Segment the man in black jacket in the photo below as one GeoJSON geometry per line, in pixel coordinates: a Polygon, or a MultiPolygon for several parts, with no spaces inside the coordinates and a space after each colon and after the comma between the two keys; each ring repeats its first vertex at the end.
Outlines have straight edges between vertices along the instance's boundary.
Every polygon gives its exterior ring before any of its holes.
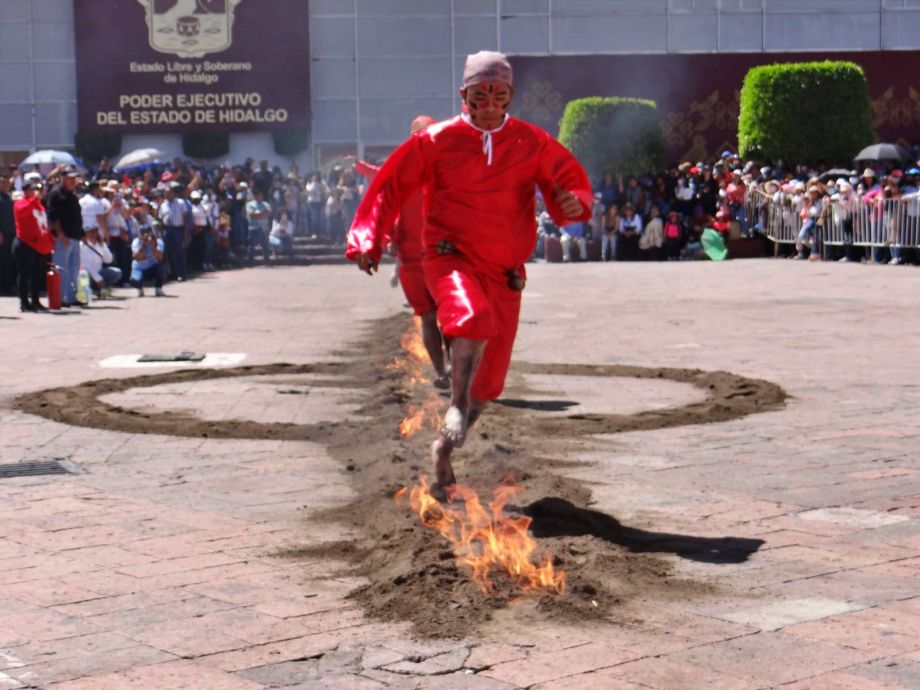
{"type": "Polygon", "coordinates": [[[61,268],[61,306],[74,306],[78,304],[76,297],[76,286],[80,265],[80,241],[84,235],[81,208],[75,191],[80,173],[71,168],[63,171],[61,183],[50,192],[46,200],[46,207],[49,225],[55,237],[55,247],[53,253],[53,262],[61,268]]]}

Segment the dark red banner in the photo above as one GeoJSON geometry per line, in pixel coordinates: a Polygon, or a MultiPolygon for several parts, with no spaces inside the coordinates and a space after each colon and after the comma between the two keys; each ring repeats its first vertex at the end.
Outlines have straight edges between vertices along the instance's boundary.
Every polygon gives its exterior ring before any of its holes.
{"type": "Polygon", "coordinates": [[[183,132],[217,130],[230,131],[285,129],[309,127],[309,3],[304,0],[74,0],[78,91],[78,117],[80,130],[119,132],[183,132]]]}
{"type": "Polygon", "coordinates": [[[565,104],[572,99],[591,96],[646,97],[657,102],[665,137],[672,160],[698,161],[736,147],[740,92],[745,74],[751,67],[764,64],[824,60],[849,60],[863,66],[868,80],[878,139],[909,145],[920,136],[920,93],[909,65],[916,65],[920,51],[887,51],[881,52],[828,53],[732,54],[520,57],[512,58],[516,91],[514,110],[516,114],[556,134],[565,104]]]}

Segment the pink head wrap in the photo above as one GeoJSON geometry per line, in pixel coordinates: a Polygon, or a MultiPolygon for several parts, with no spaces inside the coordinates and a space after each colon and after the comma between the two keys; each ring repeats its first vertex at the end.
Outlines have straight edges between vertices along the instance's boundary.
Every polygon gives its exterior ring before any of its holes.
{"type": "Polygon", "coordinates": [[[481,51],[467,56],[463,74],[463,88],[486,81],[498,81],[512,85],[512,68],[505,55],[501,53],[492,51],[481,51]]]}

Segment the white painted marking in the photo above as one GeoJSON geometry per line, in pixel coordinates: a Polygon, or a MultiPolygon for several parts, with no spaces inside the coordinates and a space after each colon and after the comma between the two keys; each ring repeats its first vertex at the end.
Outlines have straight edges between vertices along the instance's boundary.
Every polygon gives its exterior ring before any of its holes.
{"type": "Polygon", "coordinates": [[[738,610],[723,614],[716,614],[717,618],[745,625],[765,631],[774,631],[791,625],[820,619],[866,608],[860,605],[849,602],[816,597],[773,602],[763,606],[738,610]]]}
{"type": "Polygon", "coordinates": [[[204,359],[200,361],[160,362],[137,362],[143,354],[128,354],[111,356],[100,361],[99,366],[103,368],[161,368],[165,367],[176,368],[205,368],[234,366],[240,364],[246,357],[246,353],[207,353],[204,359]]]}
{"type": "MultiPolygon", "coordinates": [[[[0,651],[0,659],[5,660],[6,664],[6,668],[18,668],[24,666],[25,664],[21,659],[14,655],[6,652],[0,651]]],[[[1,673],[0,675],[0,680],[4,677],[1,673]]]]}
{"type": "Polygon", "coordinates": [[[807,520],[826,522],[870,529],[901,523],[910,520],[909,516],[845,507],[817,509],[799,513],[798,517],[807,520]]]}

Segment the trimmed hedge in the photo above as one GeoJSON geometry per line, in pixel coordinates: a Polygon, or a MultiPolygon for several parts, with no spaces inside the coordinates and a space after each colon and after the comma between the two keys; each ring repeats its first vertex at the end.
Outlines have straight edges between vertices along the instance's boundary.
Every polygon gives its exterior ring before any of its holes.
{"type": "Polygon", "coordinates": [[[274,149],[277,154],[286,157],[293,157],[307,149],[309,144],[309,129],[305,128],[296,128],[294,129],[276,130],[272,132],[274,149]]]}
{"type": "Polygon", "coordinates": [[[764,65],[750,69],[744,79],[741,95],[738,138],[741,157],[768,160],[781,159],[798,163],[850,163],[854,155],[875,140],[870,97],[864,72],[858,64],[844,61],[825,61],[821,62],[764,65]]]}
{"type": "Polygon", "coordinates": [[[89,162],[97,162],[104,158],[113,158],[120,153],[122,145],[122,137],[121,133],[90,132],[81,130],[76,132],[74,142],[75,152],[79,158],[89,162]]]}
{"type": "Polygon", "coordinates": [[[182,134],[182,148],[184,155],[190,158],[207,160],[224,157],[230,151],[229,132],[212,132],[188,133],[182,134]]]}
{"type": "Polygon", "coordinates": [[[666,165],[666,149],[656,102],[644,99],[604,97],[590,97],[568,101],[560,123],[559,141],[570,150],[591,175],[599,175],[607,173],[637,174],[651,170],[663,169],[666,165]]]}

